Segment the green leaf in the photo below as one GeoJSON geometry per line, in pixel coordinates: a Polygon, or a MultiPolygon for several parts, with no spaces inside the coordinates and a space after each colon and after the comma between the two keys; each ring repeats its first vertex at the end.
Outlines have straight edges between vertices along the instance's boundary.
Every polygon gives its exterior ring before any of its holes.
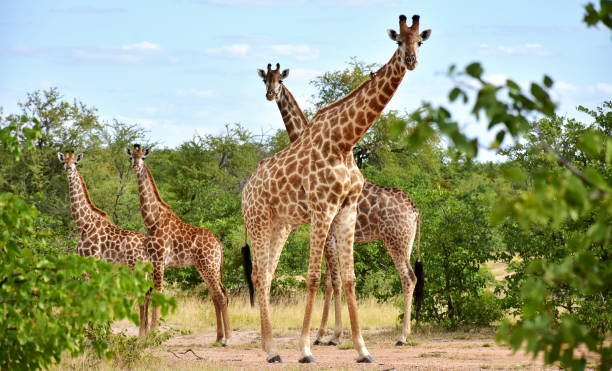
{"type": "Polygon", "coordinates": [[[475,62],[468,65],[465,70],[467,74],[475,78],[480,79],[484,71],[480,63],[476,62],[475,62]]]}
{"type": "Polygon", "coordinates": [[[526,179],[527,179],[526,175],[523,170],[517,167],[507,167],[503,169],[503,173],[506,178],[513,181],[517,183],[525,183],[526,179]]]}
{"type": "Polygon", "coordinates": [[[459,95],[462,94],[463,94],[463,92],[460,88],[456,87],[454,88],[453,88],[449,94],[449,100],[452,102],[454,102],[459,95]]]}
{"type": "Polygon", "coordinates": [[[553,85],[553,80],[547,75],[545,75],[543,79],[543,83],[547,88],[551,88],[553,85]]]}

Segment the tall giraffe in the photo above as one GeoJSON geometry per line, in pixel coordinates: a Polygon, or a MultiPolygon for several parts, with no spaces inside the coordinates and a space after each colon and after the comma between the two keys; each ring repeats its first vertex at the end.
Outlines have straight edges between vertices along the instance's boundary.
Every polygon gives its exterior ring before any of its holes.
{"type": "MultiPolygon", "coordinates": [[[[136,171],[142,215],[148,232],[146,247],[153,264],[153,277],[155,289],[161,292],[163,288],[164,268],[169,267],[182,267],[190,265],[194,265],[207,285],[215,307],[217,335],[216,341],[225,347],[231,335],[231,331],[227,309],[228,303],[227,292],[222,282],[224,254],[222,244],[213,233],[206,229],[188,224],[182,221],[162,199],[160,195],[150,170],[144,163],[144,159],[151,153],[149,148],[143,150],[140,145],[135,144],[132,150],[126,147],[126,154],[131,158],[132,168],[136,171]]],[[[151,329],[157,328],[159,316],[159,307],[155,307],[153,313],[151,324],[151,329]]]]}
{"type": "MultiPolygon", "coordinates": [[[[404,345],[410,332],[412,299],[417,280],[409,262],[415,237],[418,230],[419,212],[412,200],[400,189],[377,185],[365,180],[358,202],[354,238],[356,243],[366,243],[378,240],[382,240],[393,260],[401,280],[404,297],[404,312],[402,333],[395,345],[404,345]]],[[[325,295],[321,325],[314,344],[338,345],[342,331],[341,312],[341,284],[334,237],[329,234],[325,246],[325,256],[327,265],[325,283],[325,295]],[[335,299],[335,332],[329,340],[323,341],[326,329],[332,291],[335,299]]],[[[266,86],[266,98],[277,102],[291,142],[294,142],[309,125],[308,121],[290,91],[282,82],[290,74],[288,69],[281,71],[278,62],[274,70],[269,63],[266,71],[258,68],[258,74],[263,80],[266,86]]]]}
{"type": "MultiPolygon", "coordinates": [[[[73,151],[65,153],[57,152],[58,159],[62,163],[68,179],[70,201],[72,215],[80,238],[77,247],[78,255],[86,257],[96,257],[109,262],[124,264],[133,269],[137,262],[146,262],[150,261],[145,249],[146,236],[136,231],[121,229],[113,224],[106,213],[94,206],[90,198],[86,184],[81,174],[77,169],[77,165],[82,158],[82,154],[75,155],[73,151]]],[[[144,304],[140,305],[140,321],[139,336],[145,336],[148,330],[148,313],[149,293],[146,293],[144,304]]]]}
{"type": "Polygon", "coordinates": [[[242,208],[248,234],[253,243],[253,270],[252,277],[257,290],[261,321],[262,345],[267,354],[267,362],[280,362],[281,358],[273,342],[269,310],[270,283],[283,247],[292,225],[311,224],[310,253],[307,281],[307,300],[302,330],[299,343],[301,355],[300,362],[306,363],[314,361],[310,347],[310,323],[316,291],[320,281],[321,260],[328,234],[333,234],[337,248],[342,278],[350,317],[353,343],[358,354],[357,362],[372,362],[360,331],[355,292],[355,279],[353,257],[354,232],[357,213],[357,202],[362,190],[364,179],[355,164],[352,152],[353,147],[375,121],[398,87],[407,69],[412,70],[416,68],[418,47],[430,34],[430,29],[419,34],[419,17],[414,15],[412,26],[406,26],[406,17],[402,15],[400,19],[400,32],[389,31],[389,36],[400,45],[389,61],[375,75],[344,98],[325,108],[319,110],[304,133],[286,149],[260,162],[257,168],[245,185],[242,196],[243,201],[242,208]]]}

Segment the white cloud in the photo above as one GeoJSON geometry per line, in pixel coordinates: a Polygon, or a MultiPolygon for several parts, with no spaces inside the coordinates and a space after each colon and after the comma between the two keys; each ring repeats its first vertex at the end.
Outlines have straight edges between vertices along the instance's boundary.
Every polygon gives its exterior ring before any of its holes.
{"type": "Polygon", "coordinates": [[[53,13],[57,13],[78,14],[80,15],[85,14],[98,14],[121,13],[125,13],[128,11],[124,8],[108,8],[89,6],[81,6],[83,7],[59,8],[55,8],[49,9],[49,12],[53,13]]]}
{"type": "Polygon", "coordinates": [[[136,117],[132,117],[120,115],[116,115],[112,116],[102,115],[101,119],[109,121],[115,119],[121,122],[124,122],[130,124],[137,124],[147,129],[151,129],[152,128],[160,125],[160,122],[157,120],[145,118],[136,117]]]}
{"type": "Polygon", "coordinates": [[[562,92],[569,93],[573,93],[578,91],[578,87],[575,85],[563,81],[559,81],[554,84],[554,89],[559,91],[562,92]]]}
{"type": "Polygon", "coordinates": [[[127,51],[159,51],[161,48],[159,44],[151,43],[152,42],[143,41],[143,42],[127,45],[123,45],[120,49],[127,51]]]}
{"type": "Polygon", "coordinates": [[[0,50],[0,55],[28,57],[38,59],[51,59],[70,62],[85,63],[103,62],[104,63],[134,64],[155,63],[177,63],[179,59],[170,55],[159,46],[161,45],[146,41],[114,47],[68,47],[60,48],[56,47],[52,48],[42,47],[18,46],[0,50]]]}
{"type": "Polygon", "coordinates": [[[608,83],[597,83],[595,86],[596,90],[597,90],[606,94],[608,94],[612,95],[612,84],[608,83]]]}
{"type": "Polygon", "coordinates": [[[500,85],[505,84],[505,83],[508,78],[508,76],[504,74],[491,74],[483,76],[483,79],[488,82],[495,85],[500,85]]]}
{"type": "Polygon", "coordinates": [[[308,79],[308,80],[313,79],[318,76],[322,75],[322,72],[317,70],[300,68],[291,68],[289,78],[293,77],[297,78],[308,79]]]}
{"type": "Polygon", "coordinates": [[[180,96],[186,96],[205,97],[209,97],[214,95],[215,91],[211,89],[200,90],[198,89],[189,89],[187,90],[178,90],[177,89],[176,94],[180,96]]]}
{"type": "Polygon", "coordinates": [[[320,54],[318,50],[308,45],[277,44],[278,45],[271,45],[270,47],[271,51],[279,55],[287,56],[291,56],[297,60],[309,60],[318,58],[320,54]]]}
{"type": "Polygon", "coordinates": [[[499,45],[479,44],[479,50],[480,54],[487,55],[496,55],[519,56],[537,56],[542,57],[547,56],[551,56],[553,53],[547,49],[541,44],[535,43],[524,43],[526,44],[512,45],[499,45]]]}
{"type": "Polygon", "coordinates": [[[246,44],[232,44],[234,45],[229,45],[216,48],[208,48],[204,50],[205,54],[210,56],[227,57],[242,57],[246,56],[250,49],[250,46],[246,44]]]}

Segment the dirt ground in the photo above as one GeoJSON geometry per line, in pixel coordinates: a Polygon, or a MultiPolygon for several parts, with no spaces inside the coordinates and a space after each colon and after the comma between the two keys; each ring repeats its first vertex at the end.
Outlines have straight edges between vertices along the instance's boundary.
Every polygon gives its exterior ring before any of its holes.
{"type": "MultiPolygon", "coordinates": [[[[410,339],[409,344],[401,347],[394,346],[396,336],[387,330],[373,330],[365,332],[364,336],[370,352],[374,359],[374,364],[355,364],[356,353],[353,349],[349,334],[344,335],[342,344],[338,347],[324,346],[313,346],[312,350],[316,364],[302,365],[298,363],[299,353],[297,349],[297,331],[293,334],[274,334],[283,360],[283,364],[269,364],[265,362],[265,353],[261,350],[259,332],[251,330],[239,330],[234,333],[229,346],[225,348],[213,345],[216,335],[212,332],[181,335],[177,334],[152,352],[153,368],[158,369],[255,370],[297,369],[316,370],[350,370],[354,369],[385,370],[476,370],[484,369],[501,370],[556,370],[556,368],[544,368],[541,361],[532,359],[528,356],[521,354],[513,354],[508,348],[496,345],[490,330],[483,331],[417,334],[410,339]]],[[[128,328],[128,332],[136,330],[128,328]]]]}

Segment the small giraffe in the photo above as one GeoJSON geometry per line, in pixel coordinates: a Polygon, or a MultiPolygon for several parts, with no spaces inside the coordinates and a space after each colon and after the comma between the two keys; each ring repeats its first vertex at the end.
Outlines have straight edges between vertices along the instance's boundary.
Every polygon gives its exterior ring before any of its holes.
{"type": "MultiPolygon", "coordinates": [[[[409,262],[415,237],[418,230],[419,212],[410,198],[400,189],[373,184],[365,180],[363,189],[358,201],[357,216],[355,227],[354,243],[366,243],[382,239],[393,260],[400,277],[404,294],[404,312],[402,333],[396,345],[404,345],[407,337],[410,333],[412,299],[417,280],[409,262]]],[[[338,345],[342,331],[341,310],[341,282],[334,238],[330,233],[325,246],[325,254],[327,265],[325,283],[325,297],[321,324],[314,344],[338,345]],[[332,291],[335,299],[335,330],[333,335],[328,341],[323,341],[326,329],[332,291]]],[[[308,121],[290,91],[282,82],[289,76],[289,69],[281,71],[278,62],[274,70],[269,63],[266,71],[258,68],[258,74],[263,80],[266,86],[266,99],[276,100],[291,142],[295,141],[309,125],[308,121]]],[[[370,77],[375,78],[373,72],[370,77]]]]}
{"type": "MultiPolygon", "coordinates": [[[[150,170],[144,163],[144,159],[151,153],[149,148],[143,150],[140,145],[135,144],[132,151],[126,147],[126,154],[131,158],[132,166],[137,175],[141,211],[148,233],[146,247],[153,264],[153,277],[155,289],[161,292],[163,287],[163,276],[165,267],[184,267],[190,265],[194,265],[207,285],[215,307],[217,335],[216,341],[225,347],[231,336],[231,331],[227,309],[228,303],[227,292],[222,282],[224,253],[222,244],[213,233],[206,229],[188,224],[179,219],[167,204],[162,200],[150,170]]],[[[151,329],[157,328],[159,316],[159,307],[155,307],[153,313],[151,324],[151,329]]]]}
{"type": "MultiPolygon", "coordinates": [[[[62,163],[68,179],[70,201],[73,218],[80,237],[77,247],[78,255],[86,257],[96,257],[109,262],[124,264],[133,269],[137,262],[150,262],[149,257],[145,249],[146,236],[136,231],[121,229],[113,224],[106,213],[94,206],[90,198],[86,184],[76,167],[82,158],[82,154],[75,155],[73,151],[65,153],[57,152],[58,159],[62,163]]],[[[147,292],[144,304],[140,305],[140,321],[139,336],[145,336],[148,330],[148,303],[151,297],[147,292]]]]}
{"type": "Polygon", "coordinates": [[[242,195],[242,210],[248,234],[253,243],[253,270],[252,277],[258,293],[263,347],[267,354],[267,362],[280,362],[281,358],[273,343],[269,310],[270,285],[282,248],[293,225],[311,223],[310,254],[307,281],[307,299],[303,324],[299,343],[301,355],[300,362],[307,363],[314,361],[310,347],[310,324],[316,291],[320,282],[321,259],[329,232],[333,235],[336,243],[342,278],[350,317],[353,343],[358,355],[357,362],[373,362],[360,331],[356,302],[353,246],[358,200],[363,187],[364,180],[355,163],[352,152],[354,146],[373,123],[394,94],[407,70],[415,70],[417,62],[417,49],[430,34],[429,30],[419,33],[419,17],[414,15],[412,26],[406,26],[406,17],[402,15],[400,19],[400,32],[389,31],[389,35],[399,46],[389,62],[377,72],[374,79],[365,82],[344,98],[318,111],[303,134],[287,148],[272,156],[261,161],[245,185],[242,195]]]}

